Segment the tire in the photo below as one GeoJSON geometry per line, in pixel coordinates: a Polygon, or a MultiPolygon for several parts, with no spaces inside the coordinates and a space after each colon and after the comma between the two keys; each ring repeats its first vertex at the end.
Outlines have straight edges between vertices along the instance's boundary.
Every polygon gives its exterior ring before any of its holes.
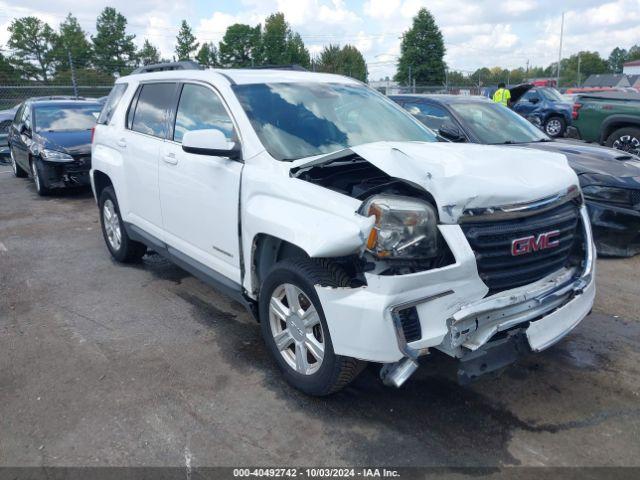
{"type": "Polygon", "coordinates": [[[41,174],[41,171],[38,165],[37,159],[33,159],[30,163],[31,169],[31,174],[35,184],[36,190],[39,196],[45,196],[50,195],[52,191],[48,187],[45,180],[41,174]]]}
{"type": "Polygon", "coordinates": [[[267,275],[261,287],[259,302],[260,323],[264,340],[285,379],[289,384],[307,394],[315,396],[324,396],[337,392],[353,381],[364,368],[367,363],[356,359],[335,354],[323,310],[314,286],[318,284],[335,287],[347,286],[349,281],[346,273],[330,262],[305,258],[285,260],[276,264],[267,275]],[[290,315],[289,296],[301,307],[298,311],[308,315],[305,319],[302,315],[290,315]],[[280,305],[277,309],[272,307],[272,299],[280,305]],[[317,352],[322,352],[320,361],[317,352]],[[276,343],[277,334],[280,347],[276,343]],[[306,374],[300,371],[306,368],[306,374]]]}
{"type": "Polygon", "coordinates": [[[29,175],[28,174],[20,165],[18,165],[14,158],[13,152],[14,151],[10,150],[10,161],[12,168],[14,176],[18,178],[25,178],[29,175]]]}
{"type": "Polygon", "coordinates": [[[131,239],[127,233],[120,215],[119,208],[113,187],[106,187],[102,192],[99,199],[100,217],[102,231],[105,242],[113,258],[117,261],[123,263],[132,263],[140,261],[147,251],[146,245],[131,239]]]}
{"type": "Polygon", "coordinates": [[[566,130],[567,125],[564,118],[557,116],[553,116],[548,118],[544,125],[544,130],[546,134],[553,138],[563,137],[566,130]]]}
{"type": "Polygon", "coordinates": [[[636,155],[640,155],[640,128],[634,127],[625,127],[617,130],[610,134],[606,141],[606,146],[624,151],[636,155]]]}

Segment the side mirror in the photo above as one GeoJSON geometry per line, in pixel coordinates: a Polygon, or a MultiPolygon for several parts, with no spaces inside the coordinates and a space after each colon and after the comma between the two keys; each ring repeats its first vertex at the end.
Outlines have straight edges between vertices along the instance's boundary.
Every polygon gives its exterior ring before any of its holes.
{"type": "Polygon", "coordinates": [[[443,137],[451,141],[456,142],[464,142],[465,140],[464,136],[458,127],[450,121],[445,121],[438,130],[438,134],[443,137]]]}
{"type": "Polygon", "coordinates": [[[31,128],[27,124],[23,124],[20,126],[19,133],[22,135],[31,136],[31,128]]]}
{"type": "Polygon", "coordinates": [[[220,130],[214,129],[199,130],[187,131],[184,135],[182,141],[182,150],[188,153],[213,156],[224,157],[234,160],[241,160],[241,149],[236,143],[230,142],[220,130]]]}

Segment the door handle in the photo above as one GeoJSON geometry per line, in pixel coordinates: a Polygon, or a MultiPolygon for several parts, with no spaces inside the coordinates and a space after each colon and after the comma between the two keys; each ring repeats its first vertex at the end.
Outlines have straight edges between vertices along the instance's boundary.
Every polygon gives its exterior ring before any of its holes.
{"type": "Polygon", "coordinates": [[[170,153],[163,156],[163,161],[166,163],[174,165],[178,163],[178,159],[176,157],[174,153],[170,153]]]}
{"type": "Polygon", "coordinates": [[[119,147],[124,148],[126,148],[127,144],[125,139],[124,138],[120,138],[116,143],[119,147]]]}

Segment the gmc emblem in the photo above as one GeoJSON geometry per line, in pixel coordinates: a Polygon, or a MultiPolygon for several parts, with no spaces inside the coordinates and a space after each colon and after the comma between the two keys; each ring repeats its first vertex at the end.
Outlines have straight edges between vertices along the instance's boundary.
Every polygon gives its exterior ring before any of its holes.
{"type": "Polygon", "coordinates": [[[511,246],[511,252],[512,256],[518,256],[542,250],[558,247],[560,242],[557,238],[560,234],[560,230],[554,230],[549,232],[539,234],[538,236],[532,235],[513,240],[511,246]]]}

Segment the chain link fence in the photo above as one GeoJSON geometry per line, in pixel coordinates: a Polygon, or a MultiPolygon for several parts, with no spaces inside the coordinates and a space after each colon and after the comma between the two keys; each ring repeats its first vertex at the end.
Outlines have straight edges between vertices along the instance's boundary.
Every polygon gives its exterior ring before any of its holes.
{"type": "MultiPolygon", "coordinates": [[[[8,86],[0,85],[0,110],[11,109],[25,100],[32,97],[65,96],[75,96],[74,87],[71,85],[18,85],[8,86]]],[[[107,96],[113,85],[79,85],[77,88],[77,93],[79,97],[92,98],[99,98],[107,96]]]]}

